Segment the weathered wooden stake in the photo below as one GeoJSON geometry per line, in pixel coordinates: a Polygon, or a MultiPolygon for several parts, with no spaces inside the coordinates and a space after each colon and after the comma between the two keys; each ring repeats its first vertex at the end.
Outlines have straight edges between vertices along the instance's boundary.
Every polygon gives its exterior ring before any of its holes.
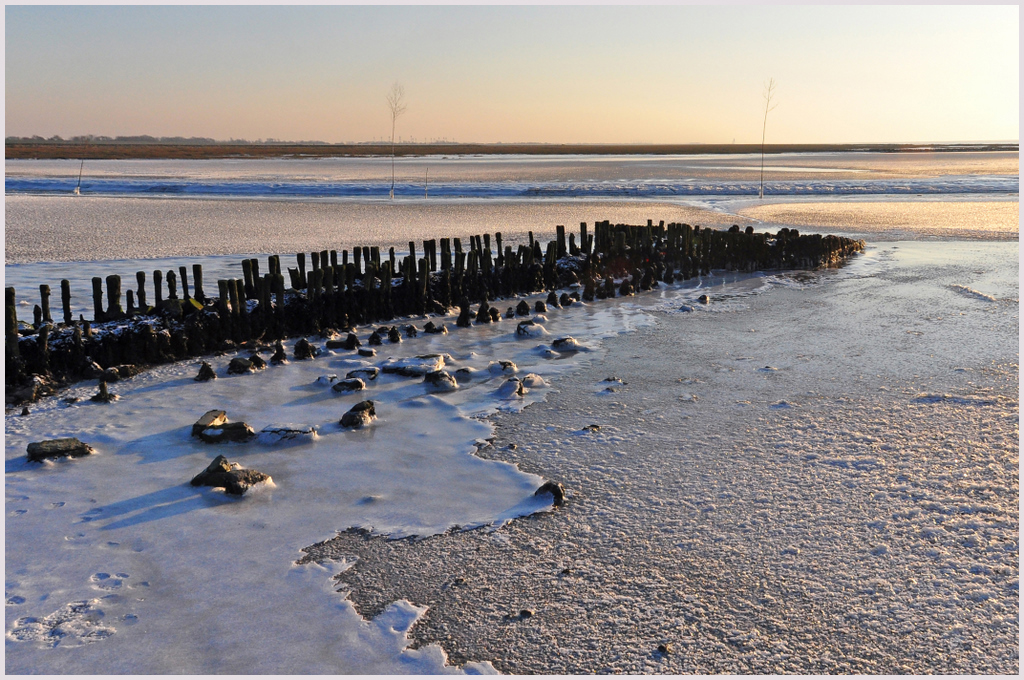
{"type": "Polygon", "coordinates": [[[94,319],[98,322],[104,320],[103,305],[103,279],[100,277],[93,277],[92,280],[94,309],[94,319]]]}
{"type": "Polygon", "coordinates": [[[51,292],[49,285],[41,284],[39,287],[40,293],[42,314],[44,322],[53,322],[50,312],[50,306],[49,301],[51,292]]]}
{"type": "Polygon", "coordinates": [[[72,324],[73,320],[70,304],[71,302],[70,281],[66,279],[62,279],[61,284],[61,289],[62,307],[64,322],[67,325],[72,324]]]}

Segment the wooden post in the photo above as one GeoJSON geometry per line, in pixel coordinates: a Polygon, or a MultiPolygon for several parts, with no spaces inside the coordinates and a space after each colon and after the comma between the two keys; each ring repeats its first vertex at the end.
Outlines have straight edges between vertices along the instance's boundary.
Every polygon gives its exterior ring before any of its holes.
{"type": "Polygon", "coordinates": [[[119,275],[111,275],[106,278],[107,288],[107,313],[110,318],[115,318],[123,315],[123,310],[121,306],[121,281],[119,275]]]}
{"type": "Polygon", "coordinates": [[[73,321],[70,304],[71,302],[70,281],[64,278],[61,282],[61,290],[62,306],[64,322],[67,325],[71,325],[73,321]]]}
{"type": "Polygon", "coordinates": [[[45,284],[41,284],[39,287],[40,293],[42,314],[44,322],[52,322],[52,318],[50,312],[49,298],[51,293],[49,285],[45,284]]]}
{"type": "Polygon", "coordinates": [[[148,307],[146,299],[145,287],[146,281],[146,275],[144,271],[139,271],[136,273],[137,289],[137,298],[140,311],[146,312],[148,307]]]}
{"type": "MultiPolygon", "coordinates": [[[[202,285],[202,264],[193,264],[193,281],[194,295],[195,299],[201,303],[205,303],[206,299],[202,285]]],[[[140,304],[144,305],[144,300],[140,304]]]]}
{"type": "Polygon", "coordinates": [[[177,299],[177,274],[172,270],[168,270],[166,277],[168,288],[168,299],[173,300],[177,299]]]}
{"type": "Polygon", "coordinates": [[[187,274],[187,270],[186,266],[180,266],[179,269],[181,284],[183,295],[183,299],[187,302],[190,298],[190,293],[188,283],[187,274]]]}
{"type": "Polygon", "coordinates": [[[245,296],[249,298],[254,297],[254,286],[251,260],[247,259],[243,259],[241,263],[243,274],[245,296]]]}
{"type": "Polygon", "coordinates": [[[556,225],[557,250],[556,255],[556,259],[560,259],[567,254],[565,227],[564,225],[556,225]]]}
{"type": "Polygon", "coordinates": [[[8,286],[5,290],[5,345],[7,357],[11,358],[20,356],[18,327],[16,305],[16,295],[15,288],[8,286]]]}
{"type": "Polygon", "coordinates": [[[94,320],[98,322],[102,321],[104,318],[103,305],[103,279],[100,277],[93,277],[92,280],[94,309],[94,320]]]}
{"type": "Polygon", "coordinates": [[[300,252],[296,254],[298,270],[298,283],[299,281],[298,289],[305,289],[307,285],[306,278],[306,270],[305,253],[300,252]]]}

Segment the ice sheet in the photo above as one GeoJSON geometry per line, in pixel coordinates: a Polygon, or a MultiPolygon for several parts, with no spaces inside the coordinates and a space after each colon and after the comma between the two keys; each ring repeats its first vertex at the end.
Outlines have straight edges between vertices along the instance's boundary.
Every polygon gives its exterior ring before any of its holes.
{"type": "Polygon", "coordinates": [[[570,330],[590,351],[552,353],[548,337],[520,339],[511,320],[382,346],[372,362],[344,350],[247,375],[226,376],[229,356],[209,357],[220,377],[211,383],[194,383],[198,360],[163,366],[110,387],[121,398],[108,406],[89,402],[95,383],[81,384],[31,407],[31,416],[6,416],[7,671],[63,672],[439,672],[446,669],[439,648],[407,650],[405,633],[420,611],[398,602],[402,625],[362,621],[340,595],[322,592],[334,568],[296,567],[301,548],[355,526],[397,538],[504,523],[518,516],[550,509],[550,498],[532,496],[543,480],[505,463],[483,460],[471,454],[494,433],[482,416],[500,410],[519,410],[543,397],[551,387],[534,378],[525,396],[508,401],[499,389],[508,376],[487,371],[492,361],[506,360],[548,382],[596,354],[604,337],[632,329],[648,320],[637,298],[550,311],[547,326],[559,338],[570,330]],[[443,352],[446,369],[476,368],[474,378],[450,393],[431,393],[421,379],[382,373],[365,391],[341,395],[318,377],[386,363],[390,359],[443,352]],[[192,423],[207,410],[218,408],[259,430],[282,422],[317,427],[319,437],[300,442],[206,445],[189,436],[192,423]],[[190,487],[187,482],[218,454],[271,475],[273,483],[237,499],[212,489],[190,487]],[[24,461],[27,442],[74,435],[98,449],[95,456],[40,465],[24,461]],[[367,397],[375,402],[378,420],[359,430],[341,429],[337,419],[354,404],[367,397]]]}

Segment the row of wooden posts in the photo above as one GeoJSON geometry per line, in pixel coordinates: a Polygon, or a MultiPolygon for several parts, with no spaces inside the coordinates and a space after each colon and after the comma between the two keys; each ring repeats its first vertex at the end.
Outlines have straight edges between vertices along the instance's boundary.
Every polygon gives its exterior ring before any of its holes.
{"type": "Polygon", "coordinates": [[[205,295],[202,265],[192,265],[191,286],[187,268],[152,272],[152,301],[147,290],[148,275],[141,271],[136,274],[136,288],[124,291],[126,306],[122,308],[122,280],[118,274],[92,279],[93,321],[72,318],[70,282],[60,283],[63,323],[54,323],[50,308],[50,287],[42,284],[31,327],[18,322],[14,288],[6,289],[6,385],[17,386],[35,373],[66,381],[77,379],[99,366],[159,363],[252,343],[429,313],[445,314],[452,307],[534,293],[579,284],[582,300],[589,301],[651,288],[658,281],[672,282],[709,274],[711,269],[754,270],[815,267],[834,263],[863,248],[863,242],[835,236],[803,235],[784,229],[776,234],[755,233],[751,227],[722,231],[680,224],[614,225],[607,221],[595,223],[593,233],[581,222],[578,239],[558,225],[555,239],[543,248],[530,231],[528,242],[515,247],[503,243],[501,233],[470,236],[467,246],[459,238],[423,241],[421,255],[410,240],[408,254],[399,259],[392,247],[385,258],[377,247],[322,251],[296,254],[295,267],[287,267],[287,289],[279,255],[268,256],[268,272],[261,273],[259,259],[243,259],[240,279],[218,280],[216,299],[205,295]]]}

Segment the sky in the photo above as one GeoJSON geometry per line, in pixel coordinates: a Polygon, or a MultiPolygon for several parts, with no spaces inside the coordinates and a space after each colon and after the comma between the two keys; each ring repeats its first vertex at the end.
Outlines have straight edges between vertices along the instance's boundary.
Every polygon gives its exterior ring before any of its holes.
{"type": "Polygon", "coordinates": [[[836,7],[660,6],[414,6],[273,7],[269,6],[5,6],[5,136],[139,135],[353,142],[391,139],[391,117],[384,99],[394,82],[404,86],[406,110],[397,120],[396,135],[405,141],[596,143],[760,143],[765,113],[764,84],[770,77],[778,84],[765,131],[768,143],[844,143],[1014,141],[1019,140],[1019,7],[885,6],[836,7]]]}

